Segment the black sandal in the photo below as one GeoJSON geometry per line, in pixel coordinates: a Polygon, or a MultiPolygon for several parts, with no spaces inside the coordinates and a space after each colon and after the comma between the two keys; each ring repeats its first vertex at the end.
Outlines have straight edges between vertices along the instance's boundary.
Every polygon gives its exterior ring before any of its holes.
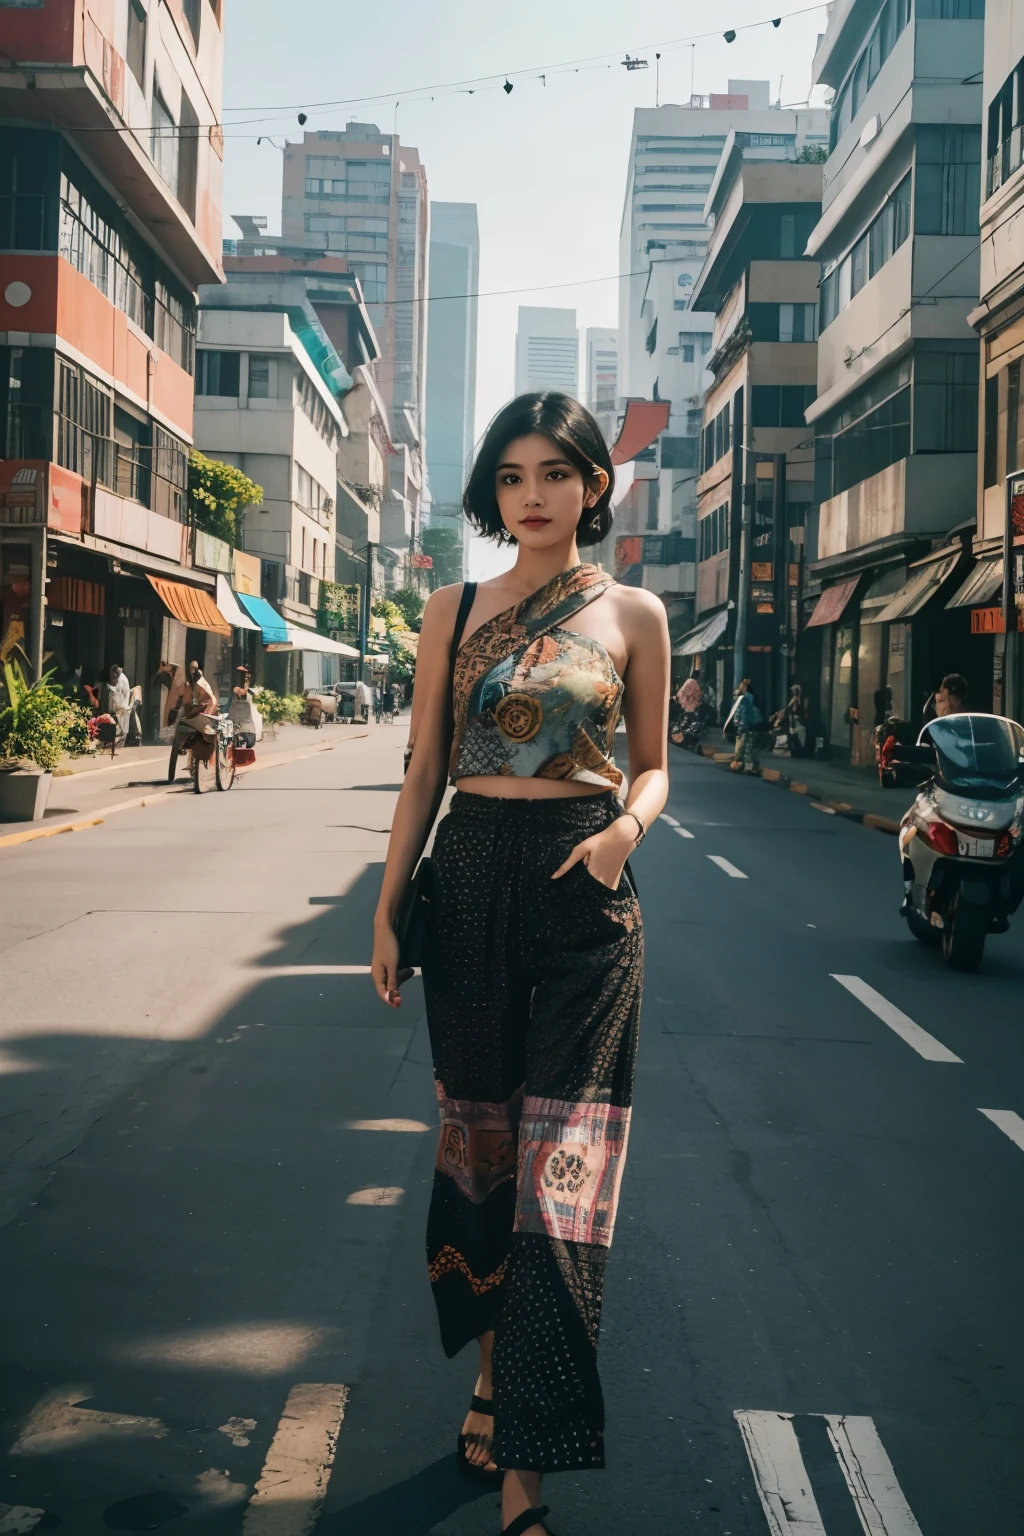
{"type": "MultiPolygon", "coordinates": [[[[513,1520],[511,1524],[503,1529],[502,1536],[520,1536],[532,1526],[541,1523],[549,1513],[549,1506],[538,1506],[527,1510],[513,1520]]],[[[553,1533],[548,1532],[548,1536],[553,1536],[553,1533]]],[[[543,1530],[547,1531],[546,1525],[543,1530]]]]}
{"type": "MultiPolygon", "coordinates": [[[[457,1439],[457,1455],[460,1469],[467,1478],[490,1487],[501,1485],[503,1475],[499,1468],[489,1472],[484,1466],[475,1465],[467,1459],[467,1449],[479,1446],[490,1454],[493,1448],[493,1437],[478,1435],[468,1435],[460,1433],[457,1439]]],[[[471,1403],[471,1411],[490,1416],[493,1415],[493,1401],[474,1394],[471,1403]]]]}

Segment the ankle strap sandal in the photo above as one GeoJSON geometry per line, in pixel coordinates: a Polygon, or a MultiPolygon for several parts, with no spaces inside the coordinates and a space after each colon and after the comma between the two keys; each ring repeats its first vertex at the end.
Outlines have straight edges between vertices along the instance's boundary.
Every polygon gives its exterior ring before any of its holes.
{"type": "MultiPolygon", "coordinates": [[[[521,1536],[533,1526],[542,1523],[549,1513],[549,1506],[540,1506],[528,1509],[514,1519],[510,1525],[504,1528],[502,1536],[521,1536]]],[[[548,1536],[554,1536],[549,1531],[548,1536]]]]}

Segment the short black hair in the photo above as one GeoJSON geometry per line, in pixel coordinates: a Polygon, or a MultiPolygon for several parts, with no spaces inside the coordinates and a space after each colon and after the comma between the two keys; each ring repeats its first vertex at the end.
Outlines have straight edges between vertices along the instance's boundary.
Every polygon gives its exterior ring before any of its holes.
{"type": "Polygon", "coordinates": [[[967,681],[961,674],[952,673],[947,675],[943,678],[940,688],[945,690],[950,694],[966,702],[969,695],[969,689],[967,681]]]}
{"type": "Polygon", "coordinates": [[[495,490],[496,469],[509,442],[531,434],[540,434],[553,440],[589,484],[597,469],[603,470],[609,479],[606,488],[592,507],[584,508],[576,536],[579,546],[601,543],[612,526],[611,498],[615,473],[605,438],[592,414],[574,398],[557,391],[525,393],[504,406],[490,422],[479,449],[463,497],[463,509],[470,523],[484,536],[503,544],[517,542],[502,522],[495,490]]]}

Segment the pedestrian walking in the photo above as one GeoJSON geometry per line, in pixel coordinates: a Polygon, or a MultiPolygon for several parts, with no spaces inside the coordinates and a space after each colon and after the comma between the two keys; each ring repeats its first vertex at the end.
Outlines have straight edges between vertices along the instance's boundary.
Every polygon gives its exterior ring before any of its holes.
{"type": "Polygon", "coordinates": [[[110,668],[104,691],[104,710],[116,720],[123,741],[127,740],[130,725],[131,711],[131,687],[129,679],[119,664],[113,664],[110,668]]]}
{"type": "Polygon", "coordinates": [[[760,770],[755,751],[753,737],[756,726],[760,724],[762,719],[749,678],[743,678],[736,690],[736,701],[723,729],[723,736],[731,720],[735,728],[734,756],[730,765],[733,770],[751,774],[758,774],[760,770]]]}
{"type": "Polygon", "coordinates": [[[423,979],[442,1124],[427,1229],[428,1262],[444,1351],[451,1356],[476,1339],[480,1372],[458,1447],[466,1474],[501,1482],[504,1536],[545,1536],[540,1474],[604,1466],[604,1410],[596,1357],[605,1262],[612,1239],[628,1134],[642,983],[643,923],[626,859],[666,801],[669,638],[662,603],[579,558],[579,546],[600,542],[610,529],[613,470],[604,438],[590,413],[568,396],[553,392],[520,396],[497,414],[485,436],[463,499],[468,520],[485,537],[518,547],[512,570],[481,584],[441,588],[427,600],[418,655],[411,762],[397,804],[375,928],[372,977],[383,1002],[400,1005],[398,913],[448,778],[458,790],[433,843],[430,932],[423,948],[423,979]],[[622,806],[623,772],[614,762],[615,729],[625,709],[631,782],[622,806]]]}

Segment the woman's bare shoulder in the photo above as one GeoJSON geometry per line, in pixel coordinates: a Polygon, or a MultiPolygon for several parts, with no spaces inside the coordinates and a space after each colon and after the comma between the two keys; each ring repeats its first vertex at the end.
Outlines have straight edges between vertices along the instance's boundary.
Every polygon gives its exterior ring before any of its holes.
{"type": "Polygon", "coordinates": [[[642,588],[637,588],[617,583],[608,589],[608,594],[615,602],[622,621],[633,626],[646,628],[667,624],[667,613],[663,602],[657,595],[642,588]]]}

